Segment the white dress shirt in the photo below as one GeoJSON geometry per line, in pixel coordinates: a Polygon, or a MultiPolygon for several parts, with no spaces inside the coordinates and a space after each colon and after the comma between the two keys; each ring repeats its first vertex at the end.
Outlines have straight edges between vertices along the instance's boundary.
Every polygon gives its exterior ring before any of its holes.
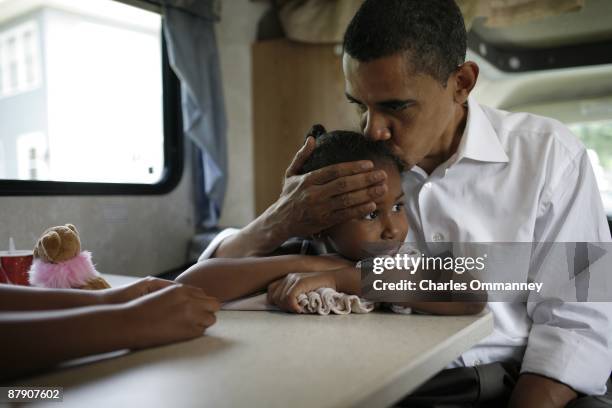
{"type": "MultiPolygon", "coordinates": [[[[610,242],[610,234],[597,185],[585,148],[571,132],[558,121],[525,113],[511,113],[481,106],[470,97],[468,101],[468,116],[465,129],[457,152],[429,175],[417,166],[403,174],[403,187],[406,194],[406,208],[410,221],[410,231],[406,240],[423,245],[433,245],[437,242],[610,242]]],[[[460,357],[452,364],[471,366],[495,361],[522,360],[521,372],[530,372],[556,379],[585,394],[594,395],[606,393],[605,383],[612,369],[612,303],[598,302],[558,302],[538,301],[525,303],[489,302],[488,307],[494,316],[494,332],[460,357]]],[[[222,240],[238,230],[224,230],[205,250],[199,260],[209,258],[222,240]]]]}
{"type": "MultiPolygon", "coordinates": [[[[402,177],[411,229],[407,240],[426,245],[439,242],[610,242],[610,232],[593,172],[585,148],[569,130],[558,121],[526,113],[511,113],[481,106],[470,97],[466,127],[456,154],[428,175],[416,165],[402,177]]],[[[553,302],[542,301],[523,303],[490,302],[488,306],[494,316],[494,333],[462,355],[453,365],[470,365],[514,359],[522,362],[521,372],[530,372],[556,379],[585,394],[603,394],[612,366],[612,304],[601,302],[553,302]]]]}

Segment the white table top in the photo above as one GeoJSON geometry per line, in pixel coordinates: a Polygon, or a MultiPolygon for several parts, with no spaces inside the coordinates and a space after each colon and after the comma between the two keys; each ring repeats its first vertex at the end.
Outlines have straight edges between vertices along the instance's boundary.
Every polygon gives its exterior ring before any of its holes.
{"type": "MultiPolygon", "coordinates": [[[[216,324],[209,329],[204,337],[187,342],[127,354],[90,364],[58,370],[49,374],[20,381],[17,385],[64,386],[64,406],[75,407],[92,406],[203,407],[316,407],[389,406],[414,389],[492,331],[493,321],[491,314],[458,317],[444,316],[404,315],[379,312],[362,315],[333,316],[294,315],[276,312],[220,311],[216,324]]],[[[121,281],[109,279],[113,285],[121,281]]]]}

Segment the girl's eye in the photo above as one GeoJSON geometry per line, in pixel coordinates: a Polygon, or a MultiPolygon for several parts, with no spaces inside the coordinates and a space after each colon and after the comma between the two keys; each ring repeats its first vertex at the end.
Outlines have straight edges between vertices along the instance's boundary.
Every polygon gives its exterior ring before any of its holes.
{"type": "Polygon", "coordinates": [[[403,207],[404,207],[404,203],[398,203],[394,205],[392,210],[394,211],[392,212],[397,212],[402,211],[403,207]]]}
{"type": "Polygon", "coordinates": [[[373,219],[377,218],[378,212],[376,211],[370,213],[363,218],[366,220],[375,220],[373,219]]]}

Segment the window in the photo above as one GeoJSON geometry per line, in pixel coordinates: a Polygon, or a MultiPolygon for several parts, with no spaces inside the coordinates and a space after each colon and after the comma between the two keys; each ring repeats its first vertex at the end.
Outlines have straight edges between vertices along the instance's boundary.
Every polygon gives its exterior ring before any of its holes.
{"type": "Polygon", "coordinates": [[[7,43],[7,51],[8,53],[7,58],[8,62],[9,82],[9,89],[16,91],[18,88],[18,64],[17,60],[16,43],[16,37],[9,37],[7,43]]]}
{"type": "Polygon", "coordinates": [[[602,198],[603,204],[608,217],[612,217],[612,97],[600,97],[596,98],[569,100],[556,102],[532,104],[514,107],[510,110],[529,112],[540,115],[551,117],[564,122],[575,135],[580,139],[587,149],[588,154],[602,198]]]}
{"type": "Polygon", "coordinates": [[[38,57],[40,53],[38,41],[38,25],[36,21],[30,21],[5,30],[1,28],[6,24],[0,23],[0,98],[6,97],[36,89],[40,84],[40,78],[41,72],[40,61],[38,57]],[[6,54],[3,54],[3,50],[6,50],[6,54]]]}
{"type": "Polygon", "coordinates": [[[4,54],[4,46],[3,41],[0,40],[0,96],[3,95],[5,87],[4,86],[4,79],[5,73],[4,75],[5,69],[3,65],[5,65],[3,63],[5,58],[3,52],[4,54]]]}
{"type": "Polygon", "coordinates": [[[177,110],[179,106],[178,81],[169,68],[163,45],[161,15],[111,0],[45,0],[37,2],[38,7],[32,8],[32,3],[18,0],[0,1],[0,125],[0,144],[3,161],[0,165],[0,194],[30,194],[43,193],[76,194],[150,193],[166,192],[175,185],[180,177],[182,154],[177,110]]]}
{"type": "Polygon", "coordinates": [[[43,134],[39,132],[21,135],[17,138],[17,150],[16,161],[18,164],[18,171],[17,175],[20,180],[36,180],[47,179],[49,175],[49,170],[45,158],[47,151],[44,147],[45,145],[45,139],[43,134]]]}
{"type": "Polygon", "coordinates": [[[24,66],[26,77],[25,83],[29,86],[33,86],[38,78],[39,70],[38,60],[36,57],[38,52],[35,52],[34,43],[35,39],[33,31],[27,30],[23,35],[24,66]]]}
{"type": "Polygon", "coordinates": [[[612,119],[608,120],[578,123],[569,124],[569,128],[578,136],[585,145],[588,150],[589,157],[594,171],[598,186],[602,196],[604,207],[609,216],[612,216],[612,119]]]}

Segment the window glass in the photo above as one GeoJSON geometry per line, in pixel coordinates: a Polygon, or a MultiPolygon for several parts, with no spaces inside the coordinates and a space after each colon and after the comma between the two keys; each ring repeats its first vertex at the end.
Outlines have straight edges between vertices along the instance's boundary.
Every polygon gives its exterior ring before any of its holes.
{"type": "Polygon", "coordinates": [[[509,109],[516,112],[528,112],[557,119],[567,125],[570,130],[580,139],[587,149],[588,154],[602,198],[604,208],[610,218],[612,215],[612,96],[601,96],[601,97],[529,104],[517,106],[509,109]]]}
{"type": "Polygon", "coordinates": [[[163,92],[161,43],[161,15],[109,0],[54,0],[31,2],[19,0],[0,1],[0,180],[42,180],[88,182],[155,184],[163,178],[164,162],[163,92]]]}
{"type": "Polygon", "coordinates": [[[612,215],[612,120],[607,120],[569,124],[569,128],[580,138],[587,148],[590,160],[596,177],[597,183],[602,195],[604,206],[608,215],[612,215]]]}

